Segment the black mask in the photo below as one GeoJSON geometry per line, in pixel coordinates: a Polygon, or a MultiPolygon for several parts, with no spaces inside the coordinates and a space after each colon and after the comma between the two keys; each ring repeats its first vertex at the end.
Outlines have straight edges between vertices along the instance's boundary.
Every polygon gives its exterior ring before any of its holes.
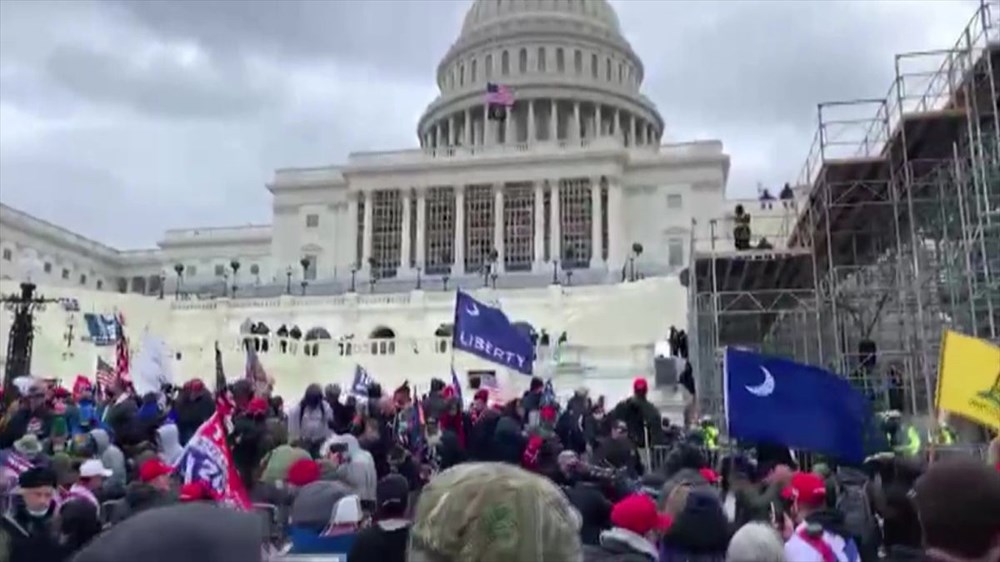
{"type": "Polygon", "coordinates": [[[314,407],[318,406],[321,402],[323,398],[321,394],[315,393],[307,393],[304,398],[304,402],[307,406],[314,407]]]}

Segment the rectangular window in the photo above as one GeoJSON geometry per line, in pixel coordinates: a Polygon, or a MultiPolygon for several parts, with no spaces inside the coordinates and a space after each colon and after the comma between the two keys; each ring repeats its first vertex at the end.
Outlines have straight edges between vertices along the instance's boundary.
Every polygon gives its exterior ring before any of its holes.
{"type": "Polygon", "coordinates": [[[63,268],[61,274],[62,279],[66,280],[69,279],[70,275],[70,270],[63,268]]]}
{"type": "Polygon", "coordinates": [[[44,273],[49,274],[51,274],[52,270],[52,264],[48,262],[45,262],[43,268],[44,273]]]}
{"type": "Polygon", "coordinates": [[[683,200],[681,194],[667,194],[667,208],[674,210],[681,209],[683,205],[683,200]]]}
{"type": "Polygon", "coordinates": [[[307,214],[306,217],[306,228],[317,228],[319,225],[319,214],[307,214]]]}
{"type": "Polygon", "coordinates": [[[197,268],[193,265],[189,265],[184,271],[185,277],[190,278],[196,277],[197,273],[197,268]]]}
{"type": "Polygon", "coordinates": [[[530,271],[534,257],[534,187],[531,182],[506,184],[504,188],[504,201],[503,217],[504,227],[504,259],[506,271],[530,271]]]}
{"type": "Polygon", "coordinates": [[[473,185],[467,186],[464,199],[465,207],[465,265],[465,271],[475,273],[483,272],[490,255],[495,246],[493,238],[494,230],[494,194],[492,185],[473,185]]]}
{"type": "Polygon", "coordinates": [[[539,47],[537,53],[537,70],[540,72],[546,72],[546,51],[544,47],[539,47]]]}
{"type": "Polygon", "coordinates": [[[216,277],[220,277],[224,275],[225,271],[225,266],[220,264],[216,264],[214,268],[214,273],[216,277]]]}
{"type": "Polygon", "coordinates": [[[684,264],[684,242],[682,238],[670,238],[668,241],[668,264],[672,267],[682,267],[684,264]]]}
{"type": "Polygon", "coordinates": [[[451,273],[454,251],[454,245],[456,201],[454,188],[449,186],[429,187],[426,197],[425,211],[426,215],[425,252],[424,272],[429,275],[442,275],[451,273]]]}
{"type": "Polygon", "coordinates": [[[104,286],[103,280],[98,280],[96,284],[96,288],[98,291],[103,290],[103,286],[104,286]]]}
{"type": "Polygon", "coordinates": [[[2,254],[2,259],[5,261],[11,261],[12,259],[12,252],[10,249],[4,248],[2,254]]]}
{"type": "Polygon", "coordinates": [[[87,283],[87,278],[86,274],[81,274],[79,280],[79,284],[82,285],[86,285],[87,283]]]}
{"type": "Polygon", "coordinates": [[[559,214],[561,237],[559,246],[562,250],[562,256],[558,256],[563,269],[588,268],[592,253],[592,200],[590,179],[568,179],[559,181],[559,214]]]}
{"type": "Polygon", "coordinates": [[[401,190],[396,189],[372,191],[372,238],[371,245],[372,273],[377,279],[395,277],[400,266],[402,234],[403,202],[401,190]]]}

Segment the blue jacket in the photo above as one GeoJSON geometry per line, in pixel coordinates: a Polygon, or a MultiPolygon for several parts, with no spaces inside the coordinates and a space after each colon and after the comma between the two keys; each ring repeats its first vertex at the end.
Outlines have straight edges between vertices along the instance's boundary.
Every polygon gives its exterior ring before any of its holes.
{"type": "Polygon", "coordinates": [[[354,542],[356,534],[329,536],[324,536],[311,529],[307,529],[293,526],[289,531],[289,537],[292,543],[292,547],[288,554],[342,554],[346,557],[354,542]]]}

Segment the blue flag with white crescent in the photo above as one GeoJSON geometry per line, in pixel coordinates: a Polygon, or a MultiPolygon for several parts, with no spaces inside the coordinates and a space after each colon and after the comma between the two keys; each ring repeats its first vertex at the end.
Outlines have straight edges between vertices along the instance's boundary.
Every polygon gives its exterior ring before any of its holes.
{"type": "Polygon", "coordinates": [[[480,302],[462,291],[457,291],[454,315],[453,348],[471,353],[483,359],[509,368],[526,375],[531,375],[533,371],[534,350],[529,338],[512,325],[504,313],[500,310],[480,302]]]}
{"type": "Polygon", "coordinates": [[[724,367],[726,415],[730,437],[742,440],[778,444],[825,454],[844,461],[861,461],[865,455],[865,442],[871,418],[868,402],[848,381],[826,370],[780,358],[765,356],[753,352],[726,348],[724,367]]]}

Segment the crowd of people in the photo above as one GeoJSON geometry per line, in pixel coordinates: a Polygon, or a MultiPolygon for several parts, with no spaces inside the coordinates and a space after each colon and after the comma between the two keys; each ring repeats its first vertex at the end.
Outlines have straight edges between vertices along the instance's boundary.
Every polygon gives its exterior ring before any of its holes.
{"type": "Polygon", "coordinates": [[[37,384],[7,402],[0,425],[0,483],[5,503],[0,525],[0,562],[116,562],[123,561],[250,562],[306,554],[340,554],[350,562],[866,562],[878,560],[1000,561],[1000,440],[992,442],[989,461],[968,457],[925,464],[887,452],[859,465],[827,459],[799,468],[786,447],[763,445],[719,448],[717,429],[709,422],[694,428],[674,428],[646,399],[647,381],[635,379],[632,395],[606,412],[602,400],[579,388],[565,404],[559,404],[549,386],[535,378],[522,396],[505,402],[473,380],[466,390],[434,379],[426,396],[414,396],[407,384],[389,393],[373,382],[359,395],[312,384],[292,406],[246,379],[214,390],[200,380],[136,397],[120,379],[100,390],[80,376],[71,390],[37,384]],[[192,442],[225,406],[225,457],[192,471],[192,442]],[[233,481],[206,472],[204,466],[232,467],[233,481]],[[220,490],[221,481],[247,499],[237,506],[220,490]]]}

